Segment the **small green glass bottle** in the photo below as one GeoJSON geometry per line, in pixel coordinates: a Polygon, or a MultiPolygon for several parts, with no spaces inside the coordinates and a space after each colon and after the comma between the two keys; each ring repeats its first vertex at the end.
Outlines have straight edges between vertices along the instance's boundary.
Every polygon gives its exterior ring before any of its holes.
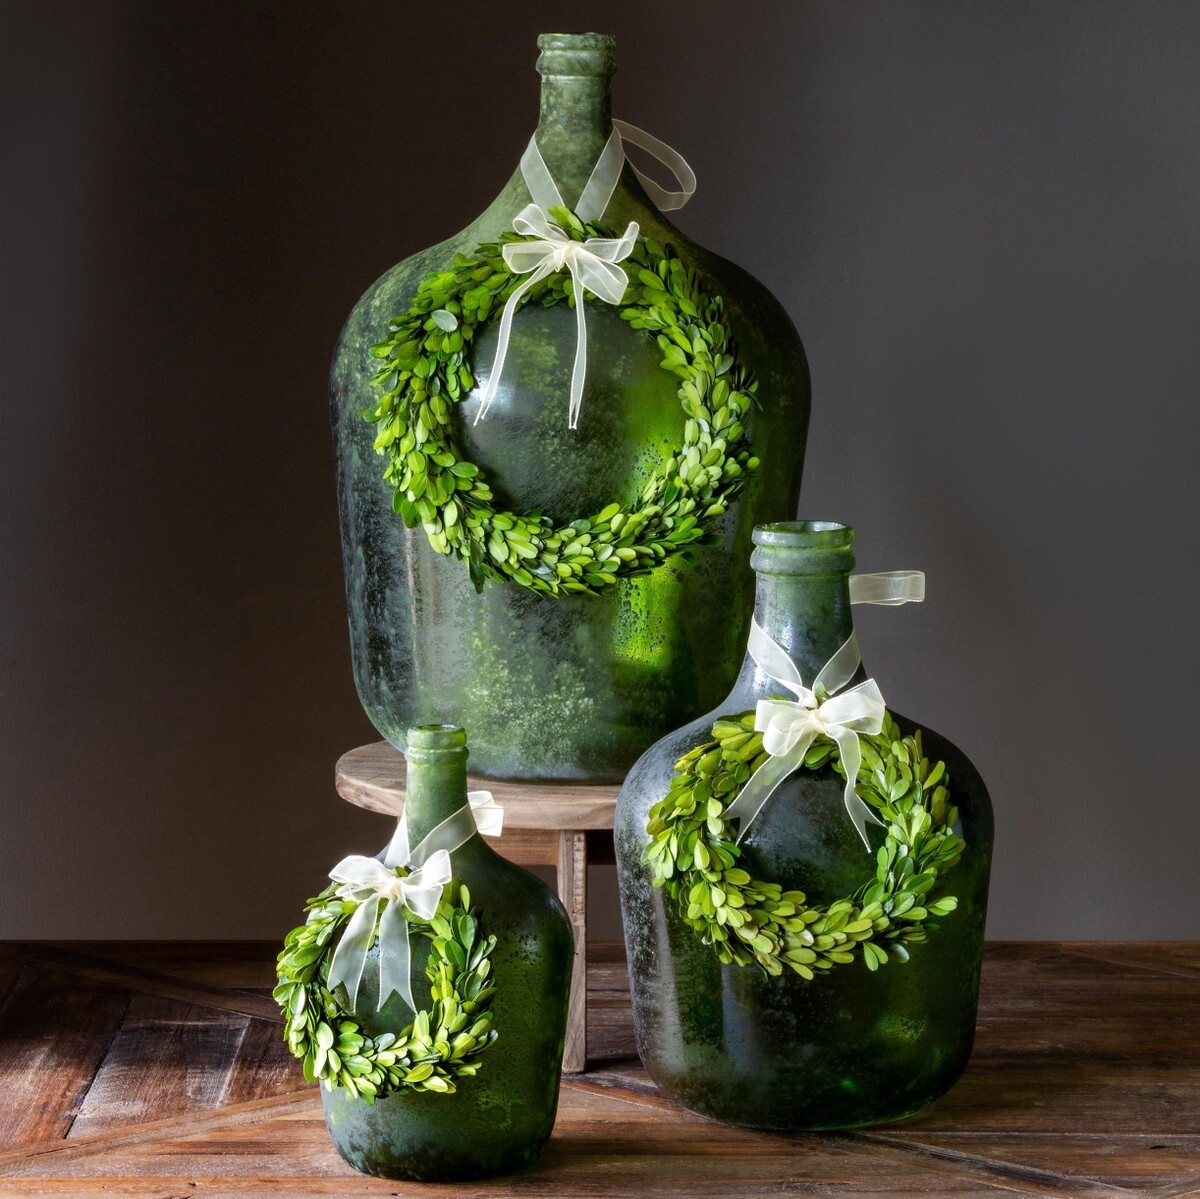
{"type": "MultiPolygon", "coordinates": [[[[748,654],[731,694],[716,709],[653,745],[635,765],[622,790],[616,816],[617,861],[639,1055],[653,1079],[680,1103],[707,1116],[743,1126],[794,1131],[852,1127],[895,1120],[919,1111],[947,1092],[967,1064],[974,1033],[993,831],[991,805],[982,779],[966,757],[948,741],[922,726],[923,752],[932,764],[942,759],[958,820],[952,830],[966,842],[960,859],[927,898],[951,893],[959,904],[924,941],[906,946],[910,960],[891,959],[872,973],[860,955],[808,980],[787,969],[773,978],[756,965],[724,965],[687,922],[643,861],[650,808],[667,794],[680,756],[711,739],[715,719],[755,711],[758,701],[781,694],[782,689],[748,654]]],[[[823,521],[761,525],[755,530],[756,622],[793,659],[808,686],[853,631],[849,582],[853,530],[823,521]]],[[[876,857],[867,852],[844,807],[844,779],[828,764],[795,772],[778,787],[744,837],[738,865],[752,877],[804,892],[812,907],[851,897],[875,879],[876,857]]],[[[868,824],[873,851],[883,842],[883,829],[868,824]]],[[[891,712],[904,736],[918,725],[891,712]]]]}
{"type": "MultiPolygon", "coordinates": [[[[477,832],[451,854],[452,889],[467,886],[482,934],[496,937],[491,976],[496,990],[490,1007],[497,1039],[480,1057],[478,1074],[459,1080],[455,1093],[399,1091],[368,1105],[339,1088],[320,1087],[327,1128],[340,1154],[355,1169],[382,1177],[426,1181],[470,1180],[507,1174],[535,1162],[551,1133],[556,1113],[573,957],[573,936],[566,912],[555,894],[535,876],[499,856],[477,832]]],[[[433,725],[409,730],[406,813],[410,844],[417,846],[430,831],[467,804],[466,734],[455,726],[433,725]]],[[[396,993],[377,1012],[378,972],[368,964],[358,993],[355,1016],[368,1034],[398,1033],[413,1021],[413,1013],[396,993]]],[[[424,936],[412,936],[413,979],[423,979],[429,944],[424,936]]],[[[414,985],[418,1007],[429,1005],[429,988],[414,985]]]]}

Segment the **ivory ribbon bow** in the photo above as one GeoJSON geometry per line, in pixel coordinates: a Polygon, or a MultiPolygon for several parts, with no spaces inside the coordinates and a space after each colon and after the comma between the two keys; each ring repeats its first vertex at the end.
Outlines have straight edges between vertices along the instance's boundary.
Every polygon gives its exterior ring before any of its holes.
{"type": "MultiPolygon", "coordinates": [[[[618,264],[630,255],[639,233],[637,222],[630,222],[622,238],[575,241],[546,217],[549,210],[565,203],[533,137],[521,160],[521,171],[533,201],[514,218],[513,229],[532,240],[504,245],[502,254],[513,273],[530,275],[511,295],[502,311],[495,358],[473,423],[483,420],[496,395],[508,349],[513,317],[524,294],[549,275],[567,269],[572,276],[577,324],[577,346],[572,374],[568,414],[569,429],[577,428],[586,374],[587,346],[584,300],[587,291],[610,305],[620,304],[628,284],[628,275],[618,264]]],[[[601,218],[618,183],[626,160],[624,142],[639,146],[672,171],[681,190],[669,192],[633,166],[635,173],[659,208],[665,211],[681,208],[695,192],[696,177],[684,159],[673,149],[640,129],[615,120],[612,131],[575,206],[580,221],[593,222],[601,218]]]]}
{"type": "MultiPolygon", "coordinates": [[[[795,700],[763,699],[756,706],[755,729],[763,734],[763,746],[770,757],[751,777],[725,813],[727,819],[740,818],[739,843],[775,789],[801,765],[808,750],[820,736],[836,742],[845,774],[844,803],[852,822],[870,852],[865,822],[881,823],[855,790],[861,763],[859,734],[876,735],[881,732],[887,707],[873,678],[843,691],[862,663],[856,636],[853,632],[818,673],[811,688],[805,686],[798,665],[754,620],[747,649],[759,669],[795,695],[795,700]]],[[[893,606],[924,599],[924,575],[920,572],[904,571],[852,576],[850,580],[851,602],[893,606]]]]}
{"type": "Polygon", "coordinates": [[[501,253],[514,274],[528,274],[528,278],[511,294],[502,312],[495,359],[475,418],[475,424],[485,416],[496,394],[509,344],[513,316],[523,295],[548,275],[568,269],[573,282],[577,329],[577,345],[570,390],[569,429],[576,429],[586,375],[587,337],[584,295],[589,291],[608,304],[619,305],[629,282],[625,270],[617,265],[632,252],[640,227],[631,221],[621,239],[590,238],[582,242],[574,241],[561,228],[550,222],[538,204],[530,204],[513,220],[514,229],[532,240],[505,244],[501,253]]]}
{"type": "Polygon", "coordinates": [[[370,950],[375,941],[378,920],[379,960],[378,1008],[396,991],[413,1012],[417,1011],[412,992],[409,916],[426,923],[435,916],[445,887],[452,877],[450,854],[463,845],[476,831],[488,836],[500,836],[504,813],[489,791],[469,792],[467,804],[438,825],[410,852],[406,821],[403,815],[382,859],[351,854],[330,871],[330,878],[341,884],[335,892],[339,897],[356,901],[359,905],[344,930],[330,965],[327,984],[331,991],[339,984],[345,984],[351,1009],[355,1005],[370,950]],[[410,867],[406,877],[395,873],[398,867],[410,867]]]}

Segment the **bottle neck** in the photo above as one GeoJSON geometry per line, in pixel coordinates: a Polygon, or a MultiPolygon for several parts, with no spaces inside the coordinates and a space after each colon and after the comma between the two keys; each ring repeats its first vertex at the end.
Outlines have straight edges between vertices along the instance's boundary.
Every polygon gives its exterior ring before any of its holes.
{"type": "MultiPolygon", "coordinates": [[[[754,530],[755,549],[750,562],[756,572],[755,621],[794,661],[806,686],[811,687],[819,672],[854,632],[848,580],[855,563],[852,550],[853,531],[844,525],[807,521],[761,526],[754,530]]],[[[747,651],[734,693],[742,705],[781,691],[781,685],[760,669],[747,651]]]]}
{"type": "Polygon", "coordinates": [[[466,750],[433,754],[419,753],[410,748],[408,755],[405,813],[410,846],[414,848],[439,824],[467,804],[466,750]]]}
{"type": "MultiPolygon", "coordinates": [[[[854,627],[849,594],[848,574],[831,577],[758,575],[754,618],[759,626],[784,649],[797,665],[805,684],[809,687],[822,668],[851,635],[854,627]]],[[[756,690],[766,694],[779,692],[779,685],[760,671],[748,652],[738,681],[748,680],[756,690]]]]}
{"type": "Polygon", "coordinates": [[[611,109],[612,40],[594,35],[547,35],[539,41],[542,51],[537,68],[542,76],[539,123],[535,134],[538,147],[568,206],[574,207],[612,130],[611,109]]]}

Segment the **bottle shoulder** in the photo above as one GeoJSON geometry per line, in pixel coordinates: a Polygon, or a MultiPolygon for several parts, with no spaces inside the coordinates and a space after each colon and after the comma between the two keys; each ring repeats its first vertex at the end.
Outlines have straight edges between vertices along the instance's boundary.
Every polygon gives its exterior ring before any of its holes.
{"type": "MultiPolygon", "coordinates": [[[[498,935],[571,937],[570,921],[562,902],[549,885],[528,870],[505,857],[481,836],[460,849],[451,859],[456,882],[467,886],[470,892],[472,905],[479,910],[489,931],[498,935]]],[[[503,835],[498,844],[503,848],[503,835]]]]}
{"type": "Polygon", "coordinates": [[[947,737],[922,722],[896,712],[890,713],[906,736],[920,730],[924,754],[931,762],[944,761],[946,765],[946,784],[951,794],[951,800],[958,809],[964,825],[975,839],[984,839],[990,845],[994,830],[993,807],[987,787],[980,773],[967,754],[947,737]]]}

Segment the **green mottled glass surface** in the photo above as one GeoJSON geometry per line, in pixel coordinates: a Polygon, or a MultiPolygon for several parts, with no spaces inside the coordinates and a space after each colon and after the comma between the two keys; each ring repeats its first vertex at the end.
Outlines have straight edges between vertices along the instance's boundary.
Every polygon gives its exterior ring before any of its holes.
{"type": "MultiPolygon", "coordinates": [[[[375,430],[360,415],[372,398],[369,348],[385,334],[389,318],[405,309],[422,277],[505,230],[530,198],[518,170],[482,215],[459,234],[393,267],[367,291],[348,319],[333,360],[331,394],[353,666],[359,695],[375,727],[397,747],[410,724],[454,720],[470,732],[473,770],[492,777],[618,781],[641,751],[661,734],[714,704],[736,675],[752,605],[752,586],[743,566],[754,524],[795,514],[808,421],[810,383],[801,343],[789,318],[772,296],[745,272],[689,241],[654,207],[628,166],[603,219],[622,230],[631,219],[650,237],[674,243],[722,297],[743,360],[757,375],[762,409],[754,418],[751,438],[762,465],[716,528],[720,544],[699,549],[694,567],[677,558],[644,577],[623,580],[602,595],[539,600],[515,585],[491,582],[477,595],[463,562],[434,553],[422,530],[406,530],[396,515],[372,444],[375,430]]],[[[629,329],[614,307],[588,303],[588,373],[578,430],[566,428],[569,386],[576,345],[575,315],[565,306],[522,310],[516,318],[501,387],[487,417],[476,426],[477,391],[460,406],[463,453],[486,470],[500,505],[568,521],[637,496],[649,475],[683,439],[676,378],[659,367],[662,352],[648,336],[629,329]]],[[[542,91],[538,144],[568,203],[575,202],[611,129],[609,98],[613,40],[597,35],[547,35],[540,39],[542,91]]],[[[495,352],[495,325],[475,339],[474,361],[484,379],[495,352]]]]}
{"type": "MultiPolygon", "coordinates": [[[[459,1080],[455,1094],[399,1091],[368,1105],[340,1088],[320,1088],[327,1128],[341,1156],[359,1171],[390,1178],[441,1181],[490,1177],[513,1172],[537,1160],[555,1121],[573,957],[573,936],[565,909],[550,889],[532,874],[503,859],[477,834],[452,854],[453,888],[466,884],[483,934],[497,936],[492,975],[496,989],[491,1009],[497,1040],[480,1055],[478,1074],[459,1080]]],[[[413,730],[409,736],[406,810],[411,844],[416,845],[434,827],[467,803],[465,736],[459,728],[438,726],[413,730]]],[[[372,968],[377,946],[362,980],[355,1016],[369,1034],[398,1033],[411,1022],[413,1014],[396,994],[376,1013],[378,971],[372,968]]],[[[423,980],[429,942],[416,935],[411,939],[417,1004],[428,1005],[431,991],[423,980]]]]}
{"type": "MultiPolygon", "coordinates": [[[[722,966],[711,948],[701,943],[642,864],[649,808],[667,793],[676,759],[708,738],[717,715],[744,712],[780,689],[747,657],[730,695],[711,712],[653,745],[635,764],[620,795],[615,828],[619,882],[639,1054],[652,1078],[680,1103],[713,1118],[738,1125],[785,1130],[845,1128],[900,1119],[926,1107],[952,1087],[969,1058],[975,1024],[993,831],[991,806],[984,783],[963,753],[922,724],[924,748],[930,760],[944,759],[966,849],[937,892],[957,895],[960,904],[923,943],[912,944],[910,962],[890,961],[873,974],[859,958],[807,981],[789,971],[771,979],[756,967],[722,966]]],[[[804,680],[811,680],[853,630],[848,585],[852,532],[844,526],[794,522],[757,530],[753,564],[758,573],[756,619],[798,663],[804,680]]],[[[850,896],[874,875],[874,867],[844,809],[842,779],[828,766],[797,772],[777,790],[742,842],[742,865],[754,877],[802,890],[815,905],[850,896]]],[[[893,712],[904,733],[916,728],[914,721],[893,712]]],[[[882,843],[884,830],[868,824],[875,847],[882,843]]]]}

